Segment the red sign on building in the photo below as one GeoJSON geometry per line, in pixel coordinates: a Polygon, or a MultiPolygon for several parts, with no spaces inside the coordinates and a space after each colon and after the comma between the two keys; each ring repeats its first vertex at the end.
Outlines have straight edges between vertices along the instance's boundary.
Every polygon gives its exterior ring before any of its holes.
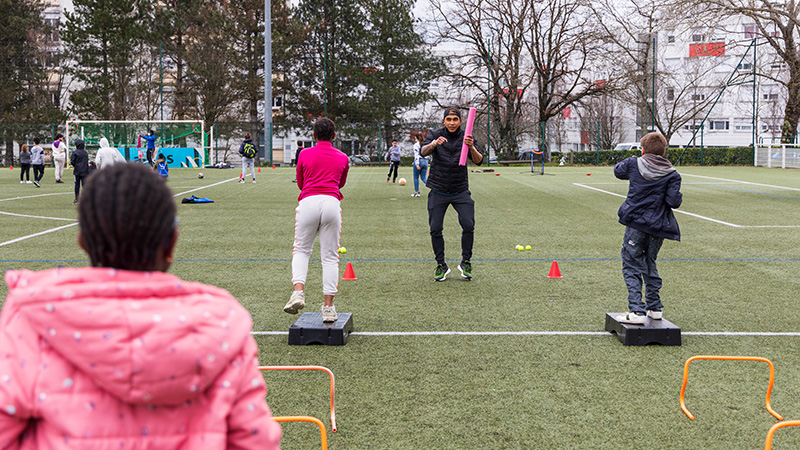
{"type": "Polygon", "coordinates": [[[689,47],[689,56],[692,57],[715,56],[725,56],[725,42],[716,42],[712,43],[690,44],[689,47]]]}

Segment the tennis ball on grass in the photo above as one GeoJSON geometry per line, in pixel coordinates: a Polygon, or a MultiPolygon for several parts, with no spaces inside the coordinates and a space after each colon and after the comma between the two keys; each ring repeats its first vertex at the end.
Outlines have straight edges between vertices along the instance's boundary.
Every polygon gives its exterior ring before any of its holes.
{"type": "Polygon", "coordinates": [[[525,248],[521,245],[516,245],[515,249],[516,248],[519,251],[523,251],[524,249],[525,248]]]}
{"type": "Polygon", "coordinates": [[[530,250],[532,249],[531,245],[526,245],[525,248],[525,250],[530,250]]]}
{"type": "Polygon", "coordinates": [[[343,247],[339,247],[338,252],[343,254],[346,253],[346,248],[342,246],[343,247]]]}

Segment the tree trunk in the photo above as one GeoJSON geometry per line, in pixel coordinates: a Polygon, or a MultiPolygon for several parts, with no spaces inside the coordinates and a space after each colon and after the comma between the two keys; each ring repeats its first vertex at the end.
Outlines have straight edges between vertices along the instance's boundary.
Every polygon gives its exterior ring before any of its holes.
{"type": "Polygon", "coordinates": [[[792,143],[797,133],[798,122],[800,119],[800,70],[798,74],[792,74],[788,86],[788,100],[785,109],[784,117],[785,117],[782,129],[782,143],[792,143]]]}

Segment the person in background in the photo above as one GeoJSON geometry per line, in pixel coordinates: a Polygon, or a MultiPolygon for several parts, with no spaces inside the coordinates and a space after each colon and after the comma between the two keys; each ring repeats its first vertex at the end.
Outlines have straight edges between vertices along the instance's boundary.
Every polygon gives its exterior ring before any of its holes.
{"type": "Polygon", "coordinates": [[[158,156],[154,169],[154,170],[162,179],[166,181],[169,175],[169,170],[165,155],[162,154],[158,156]]]}
{"type": "Polygon", "coordinates": [[[327,118],[320,118],[314,124],[314,138],[318,144],[303,151],[297,165],[297,184],[301,192],[298,198],[299,204],[296,210],[295,236],[292,260],[292,276],[293,292],[283,311],[294,314],[305,307],[304,289],[308,271],[308,266],[315,238],[319,236],[324,301],[322,308],[322,322],[335,322],[338,318],[334,305],[334,297],[338,291],[338,251],[342,220],[340,203],[343,197],[339,190],[345,185],[349,168],[349,158],[331,144],[336,135],[334,122],[327,118]]]}
{"type": "Polygon", "coordinates": [[[253,183],[256,183],[255,174],[255,157],[258,151],[253,141],[251,134],[247,133],[244,137],[244,141],[240,145],[239,153],[242,158],[242,172],[239,182],[244,184],[248,166],[250,169],[253,183]]]}
{"type": "Polygon", "coordinates": [[[83,140],[77,139],[74,144],[75,148],[70,157],[70,163],[73,167],[74,181],[74,188],[75,198],[72,205],[78,204],[80,195],[81,188],[84,184],[85,179],[89,173],[89,160],[87,151],[85,149],[85,144],[83,140]]]}
{"type": "Polygon", "coordinates": [[[65,139],[62,133],[58,133],[52,145],[52,152],[55,169],[55,175],[56,183],[63,183],[62,176],[63,178],[63,172],[66,165],[67,155],[65,139]]]}
{"type": "Polygon", "coordinates": [[[9,290],[0,315],[0,343],[4,356],[0,361],[0,449],[91,449],[278,450],[282,432],[265,401],[267,390],[258,368],[258,347],[252,335],[252,316],[230,293],[218,287],[187,281],[167,273],[172,263],[178,236],[176,205],[171,191],[151,169],[139,164],[117,164],[94,173],[88,180],[78,210],[78,244],[88,255],[91,267],[61,267],[36,272],[7,270],[4,276],[9,290]],[[148,201],[131,201],[131,188],[148,201]]]}
{"type": "Polygon", "coordinates": [[[414,181],[414,186],[415,192],[410,196],[415,197],[420,197],[419,186],[419,181],[421,178],[423,183],[427,184],[428,161],[427,157],[422,157],[420,154],[421,145],[424,140],[426,133],[422,132],[417,132],[415,135],[415,141],[413,149],[414,153],[413,173],[414,181]]]}
{"type": "Polygon", "coordinates": [[[154,134],[154,130],[150,129],[148,135],[140,135],[140,137],[146,141],[146,155],[147,161],[150,166],[154,165],[153,157],[155,150],[155,142],[156,138],[154,134]]]}
{"type": "Polygon", "coordinates": [[[400,162],[400,149],[397,144],[398,144],[398,140],[392,140],[392,146],[388,151],[385,159],[390,162],[389,170],[386,181],[388,184],[393,172],[394,176],[391,182],[394,184],[398,176],[398,170],[400,162]]]}
{"type": "MultiPolygon", "coordinates": [[[[299,140],[295,143],[297,144],[296,156],[295,154],[294,165],[296,166],[299,160],[299,156],[302,150],[304,150],[303,143],[303,141],[299,140]]],[[[297,182],[297,178],[293,179],[293,182],[297,182]]]]}
{"type": "Polygon", "coordinates": [[[121,162],[125,162],[124,156],[115,148],[110,147],[108,140],[104,137],[99,140],[99,148],[95,159],[95,163],[98,169],[102,169],[121,162]]]}
{"type": "Polygon", "coordinates": [[[20,183],[23,184],[27,183],[29,184],[31,183],[30,178],[31,155],[26,144],[22,144],[20,148],[19,160],[20,164],[20,183]]]}
{"type": "Polygon", "coordinates": [[[43,148],[39,145],[41,141],[37,136],[34,140],[34,146],[31,150],[31,165],[33,169],[34,178],[33,183],[39,189],[41,186],[40,182],[44,175],[44,152],[43,148]]]}

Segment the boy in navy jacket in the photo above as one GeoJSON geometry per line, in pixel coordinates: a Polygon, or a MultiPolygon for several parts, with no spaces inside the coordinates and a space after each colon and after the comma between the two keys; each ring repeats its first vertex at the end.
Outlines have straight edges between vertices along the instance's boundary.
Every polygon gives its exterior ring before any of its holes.
{"type": "Polygon", "coordinates": [[[662,320],[662,304],[659,293],[662,283],[656,267],[656,259],[664,239],[680,240],[680,231],[672,209],[682,204],[681,177],[669,161],[664,157],[667,145],[665,137],[659,133],[649,133],[641,139],[642,157],[631,157],[615,165],[614,173],[617,178],[630,181],[626,199],[619,209],[619,222],[626,226],[621,254],[623,275],[628,291],[629,312],[618,316],[617,320],[625,323],[644,324],[647,318],[662,320]],[[642,302],[642,280],[645,287],[645,303],[642,302]]]}

